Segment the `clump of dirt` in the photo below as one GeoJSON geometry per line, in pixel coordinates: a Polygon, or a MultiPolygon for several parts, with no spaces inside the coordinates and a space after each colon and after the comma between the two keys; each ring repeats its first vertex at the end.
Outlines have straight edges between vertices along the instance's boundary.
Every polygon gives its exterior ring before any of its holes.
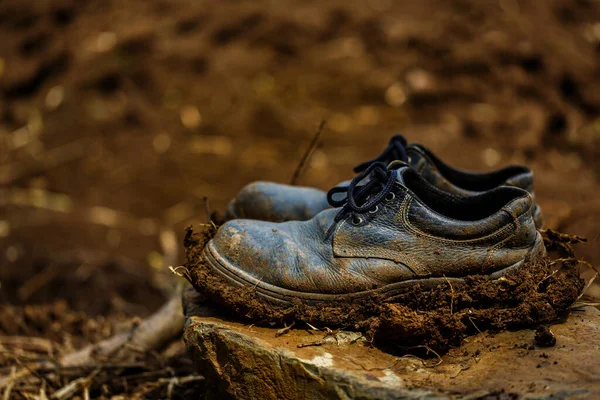
{"type": "Polygon", "coordinates": [[[219,277],[212,273],[201,255],[201,251],[214,232],[212,227],[200,233],[195,233],[189,227],[185,240],[187,277],[196,290],[240,316],[256,321],[278,323],[301,321],[314,325],[360,329],[372,340],[387,343],[401,343],[403,347],[419,345],[442,351],[460,343],[465,336],[489,329],[495,330],[519,328],[553,323],[565,316],[569,308],[577,299],[584,287],[584,281],[579,275],[578,267],[579,261],[573,258],[553,260],[545,258],[535,263],[529,263],[497,280],[490,280],[482,276],[469,276],[460,284],[441,285],[433,289],[425,289],[416,284],[389,303],[379,296],[375,295],[368,299],[352,302],[327,303],[308,305],[297,299],[291,307],[269,302],[258,296],[254,288],[250,287],[239,288],[230,286],[219,277]]]}
{"type": "Polygon", "coordinates": [[[536,345],[543,347],[551,347],[556,345],[556,338],[553,332],[546,326],[541,325],[537,327],[534,337],[534,341],[536,345]]]}
{"type": "Polygon", "coordinates": [[[574,257],[575,255],[572,245],[582,243],[588,243],[587,238],[580,236],[567,234],[555,231],[551,229],[541,230],[543,235],[544,243],[547,251],[556,251],[566,257],[574,257]]]}

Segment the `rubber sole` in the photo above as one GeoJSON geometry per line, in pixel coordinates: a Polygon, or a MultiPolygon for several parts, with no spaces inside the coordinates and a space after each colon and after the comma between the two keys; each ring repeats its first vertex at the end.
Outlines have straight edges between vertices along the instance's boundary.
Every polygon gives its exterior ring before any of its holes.
{"type": "MultiPolygon", "coordinates": [[[[376,289],[345,294],[331,294],[300,292],[281,288],[261,281],[249,275],[242,270],[214,256],[216,253],[211,240],[203,249],[203,257],[213,272],[235,287],[253,287],[258,295],[271,302],[275,302],[284,305],[291,305],[294,299],[299,299],[306,304],[313,304],[327,302],[352,301],[369,298],[375,294],[382,297],[384,301],[391,301],[405,292],[407,288],[418,284],[423,288],[433,288],[449,282],[464,282],[464,278],[456,277],[438,277],[415,279],[387,285],[376,289]]],[[[542,238],[538,231],[534,245],[526,258],[501,270],[485,275],[492,279],[500,278],[510,271],[519,268],[527,261],[535,261],[543,257],[546,253],[542,238]]]]}

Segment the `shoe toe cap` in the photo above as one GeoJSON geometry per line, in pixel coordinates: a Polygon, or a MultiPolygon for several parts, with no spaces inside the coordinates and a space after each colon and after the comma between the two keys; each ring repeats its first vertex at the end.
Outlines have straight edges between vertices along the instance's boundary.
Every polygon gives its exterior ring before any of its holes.
{"type": "Polygon", "coordinates": [[[293,268],[296,261],[296,245],[288,236],[277,229],[275,223],[251,220],[232,220],[221,227],[211,242],[214,255],[222,265],[228,266],[253,278],[265,281],[277,281],[278,274],[285,268],[293,268]]]}

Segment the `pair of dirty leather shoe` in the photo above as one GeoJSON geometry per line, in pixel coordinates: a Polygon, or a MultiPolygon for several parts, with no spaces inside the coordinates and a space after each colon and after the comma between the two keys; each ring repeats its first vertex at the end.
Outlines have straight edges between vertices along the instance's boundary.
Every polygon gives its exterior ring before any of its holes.
{"type": "Polygon", "coordinates": [[[257,182],[246,186],[228,206],[228,214],[233,219],[222,226],[204,248],[203,257],[213,271],[234,286],[252,286],[258,295],[268,300],[288,304],[296,298],[308,303],[359,299],[376,294],[390,301],[408,285],[433,286],[470,275],[485,275],[494,279],[530,260],[534,261],[545,254],[542,238],[535,228],[542,225],[542,214],[534,199],[532,171],[522,166],[512,166],[489,173],[470,173],[448,166],[422,145],[408,144],[402,136],[394,136],[381,156],[355,167],[356,177],[333,188],[327,193],[316,189],[265,182],[257,182]]]}

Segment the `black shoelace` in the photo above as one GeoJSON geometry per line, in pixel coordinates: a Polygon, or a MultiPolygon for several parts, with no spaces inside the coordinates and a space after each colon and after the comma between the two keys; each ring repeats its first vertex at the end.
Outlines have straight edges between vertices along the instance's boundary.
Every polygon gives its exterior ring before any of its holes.
{"type": "Polygon", "coordinates": [[[332,207],[341,207],[340,211],[336,215],[333,223],[328,230],[325,238],[329,237],[339,222],[344,219],[350,214],[352,214],[352,222],[357,225],[361,223],[363,219],[357,214],[362,214],[368,211],[374,212],[378,209],[378,205],[385,199],[390,200],[394,198],[390,195],[395,179],[395,169],[388,169],[384,163],[375,161],[356,176],[347,187],[339,186],[332,188],[327,195],[327,200],[332,207]],[[345,192],[347,194],[343,199],[335,200],[334,195],[345,192]],[[358,185],[368,176],[370,179],[366,184],[358,185]]]}
{"type": "Polygon", "coordinates": [[[406,152],[407,140],[401,135],[394,135],[390,140],[387,147],[380,155],[373,159],[365,162],[359,165],[354,168],[354,172],[357,173],[364,171],[370,166],[375,163],[382,162],[386,164],[386,165],[393,161],[398,160],[402,161],[407,162],[408,158],[407,151],[406,152]]]}

